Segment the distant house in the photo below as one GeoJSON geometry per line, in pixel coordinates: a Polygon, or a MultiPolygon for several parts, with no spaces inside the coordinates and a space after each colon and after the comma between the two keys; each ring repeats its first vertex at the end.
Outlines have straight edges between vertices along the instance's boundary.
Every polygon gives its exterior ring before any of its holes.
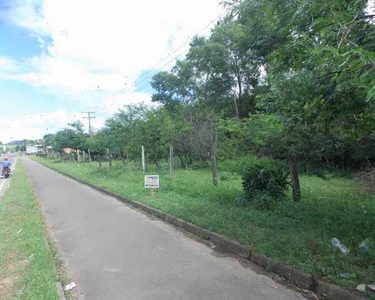
{"type": "Polygon", "coordinates": [[[44,152],[44,148],[43,145],[36,145],[34,146],[27,146],[26,149],[26,154],[37,154],[43,152],[44,152]]]}
{"type": "Polygon", "coordinates": [[[64,148],[63,151],[65,154],[75,153],[77,151],[75,149],[71,148],[64,148]]]}

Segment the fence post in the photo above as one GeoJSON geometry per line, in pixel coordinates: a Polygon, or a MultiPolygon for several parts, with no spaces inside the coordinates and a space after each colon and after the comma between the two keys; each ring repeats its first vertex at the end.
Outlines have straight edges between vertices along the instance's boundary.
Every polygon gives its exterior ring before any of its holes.
{"type": "Polygon", "coordinates": [[[107,153],[109,161],[109,167],[112,168],[112,158],[110,150],[107,148],[107,153]]]}
{"type": "Polygon", "coordinates": [[[170,145],[170,179],[173,180],[174,162],[173,146],[171,143],[170,145]]]}
{"type": "Polygon", "coordinates": [[[144,173],[146,169],[145,162],[145,150],[143,145],[142,147],[142,169],[144,173]]]}

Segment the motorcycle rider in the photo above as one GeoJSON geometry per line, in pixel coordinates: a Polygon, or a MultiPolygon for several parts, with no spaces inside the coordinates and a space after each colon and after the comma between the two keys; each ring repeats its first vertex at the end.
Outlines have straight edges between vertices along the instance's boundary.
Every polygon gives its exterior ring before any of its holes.
{"type": "Polygon", "coordinates": [[[6,173],[10,173],[10,164],[11,166],[9,159],[8,161],[8,157],[5,156],[3,159],[2,166],[2,175],[3,177],[6,173]]]}

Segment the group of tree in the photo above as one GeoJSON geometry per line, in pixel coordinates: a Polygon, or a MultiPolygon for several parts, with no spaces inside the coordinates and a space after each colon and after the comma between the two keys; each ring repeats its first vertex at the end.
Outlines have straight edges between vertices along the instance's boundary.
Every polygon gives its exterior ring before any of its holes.
{"type": "Polygon", "coordinates": [[[216,160],[231,159],[251,154],[289,161],[298,198],[298,184],[297,167],[303,164],[315,167],[330,165],[342,168],[359,168],[370,162],[375,163],[375,34],[374,15],[368,13],[369,0],[229,0],[223,2],[229,13],[213,28],[210,37],[196,37],[191,43],[189,52],[184,59],[178,60],[170,71],[162,71],[154,76],[151,83],[154,90],[152,100],[160,105],[153,108],[142,106],[126,106],[106,122],[105,127],[92,136],[84,135],[81,124],[77,123],[49,138],[57,151],[67,147],[103,153],[108,149],[123,160],[139,158],[140,146],[145,146],[148,160],[159,166],[161,160],[168,158],[171,144],[182,165],[211,162],[215,166],[216,160]]]}

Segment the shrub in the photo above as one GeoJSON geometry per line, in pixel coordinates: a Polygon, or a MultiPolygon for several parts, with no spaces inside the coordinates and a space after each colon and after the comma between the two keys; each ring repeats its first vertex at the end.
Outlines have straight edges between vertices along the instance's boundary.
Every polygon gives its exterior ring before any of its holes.
{"type": "Polygon", "coordinates": [[[236,174],[235,174],[231,172],[222,172],[220,175],[220,180],[222,181],[226,181],[234,179],[237,177],[236,174]]]}
{"type": "Polygon", "coordinates": [[[254,155],[248,154],[250,155],[243,156],[239,158],[233,159],[229,159],[222,161],[218,162],[218,167],[220,171],[225,172],[223,171],[234,173],[243,174],[246,166],[264,162],[270,160],[266,158],[260,158],[254,155]]]}
{"type": "Polygon", "coordinates": [[[258,207],[264,209],[270,209],[274,201],[279,201],[285,199],[287,190],[290,185],[289,173],[285,169],[284,167],[274,161],[264,160],[262,162],[247,166],[243,175],[243,180],[242,185],[245,192],[245,200],[249,203],[253,203],[258,207]]]}
{"type": "Polygon", "coordinates": [[[210,162],[208,161],[204,161],[198,160],[193,162],[189,165],[190,169],[194,170],[207,169],[210,167],[210,162]]]}
{"type": "Polygon", "coordinates": [[[357,174],[357,178],[364,183],[364,190],[368,191],[369,192],[375,193],[375,168],[373,167],[370,168],[370,169],[363,171],[357,174]]]}

